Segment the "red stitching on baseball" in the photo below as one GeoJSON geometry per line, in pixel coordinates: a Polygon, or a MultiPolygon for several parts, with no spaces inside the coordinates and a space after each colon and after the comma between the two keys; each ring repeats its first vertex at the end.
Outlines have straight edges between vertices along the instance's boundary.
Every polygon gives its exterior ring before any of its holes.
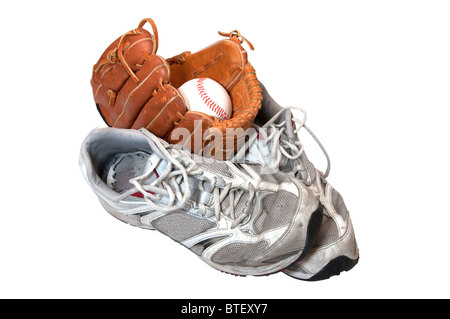
{"type": "Polygon", "coordinates": [[[197,89],[200,96],[203,100],[204,102],[210,109],[221,117],[225,119],[229,119],[229,115],[224,111],[222,107],[212,100],[208,95],[205,89],[203,84],[205,80],[205,78],[199,78],[197,82],[197,89]]]}

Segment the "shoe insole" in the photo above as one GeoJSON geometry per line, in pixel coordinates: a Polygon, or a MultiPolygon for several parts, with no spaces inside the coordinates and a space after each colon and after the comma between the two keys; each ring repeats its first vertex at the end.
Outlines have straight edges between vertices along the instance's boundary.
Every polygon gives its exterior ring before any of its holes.
{"type": "MultiPolygon", "coordinates": [[[[147,173],[151,166],[158,160],[158,156],[154,154],[150,155],[141,151],[130,153],[124,153],[116,155],[111,161],[109,165],[107,165],[103,174],[103,180],[110,188],[120,193],[124,192],[132,188],[133,186],[129,181],[133,178],[141,176],[147,173]]],[[[142,184],[149,184],[160,176],[165,170],[166,166],[164,161],[161,161],[153,172],[142,184]]]]}

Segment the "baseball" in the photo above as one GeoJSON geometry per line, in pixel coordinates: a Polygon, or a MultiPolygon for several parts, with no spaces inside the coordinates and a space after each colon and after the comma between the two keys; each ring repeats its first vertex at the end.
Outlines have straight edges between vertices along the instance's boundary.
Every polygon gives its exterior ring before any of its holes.
{"type": "Polygon", "coordinates": [[[193,79],[183,84],[178,90],[183,97],[188,110],[193,111],[201,112],[211,116],[226,120],[231,118],[232,112],[232,103],[229,94],[221,84],[209,78],[200,78],[196,79],[193,79]]]}

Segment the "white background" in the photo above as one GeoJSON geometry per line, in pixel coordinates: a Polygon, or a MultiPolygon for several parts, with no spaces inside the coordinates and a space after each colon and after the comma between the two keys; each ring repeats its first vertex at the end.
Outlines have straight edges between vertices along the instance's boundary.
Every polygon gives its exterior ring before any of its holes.
{"type": "MultiPolygon", "coordinates": [[[[0,277],[0,297],[5,298],[433,298],[448,298],[450,281],[449,235],[450,231],[449,185],[450,51],[450,3],[446,1],[241,1],[114,1],[70,1],[5,1],[0,10],[1,43],[0,58],[1,71],[0,102],[2,118],[1,130],[0,277]],[[217,32],[237,29],[252,42],[256,50],[249,53],[249,59],[257,71],[257,75],[280,104],[301,106],[308,111],[308,123],[331,155],[332,167],[328,180],[343,195],[353,220],[361,255],[360,263],[351,271],[325,281],[312,283],[295,280],[281,273],[267,277],[235,277],[218,272],[200,261],[196,255],[159,233],[139,229],[120,222],[105,212],[83,179],[78,167],[78,152],[83,139],[95,127],[104,127],[93,102],[90,81],[92,67],[106,47],[120,35],[136,27],[143,17],[151,17],[157,23],[160,39],[159,55],[167,58],[187,50],[194,52],[220,39],[217,32]]],[[[307,154],[320,169],[326,168],[322,155],[305,137],[307,154]]]]}

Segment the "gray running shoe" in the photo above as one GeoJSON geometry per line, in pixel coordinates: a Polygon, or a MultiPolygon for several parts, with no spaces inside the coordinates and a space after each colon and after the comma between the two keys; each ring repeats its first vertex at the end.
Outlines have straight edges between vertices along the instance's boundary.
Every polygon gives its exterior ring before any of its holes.
{"type": "Polygon", "coordinates": [[[278,272],[306,255],[315,240],[322,218],[322,206],[308,188],[299,180],[281,172],[259,166],[215,161],[194,155],[167,143],[145,130],[133,130],[110,128],[94,129],[83,142],[80,155],[80,167],[85,178],[105,209],[115,217],[129,224],[159,231],[188,248],[214,269],[237,275],[264,275],[278,272]]]}
{"type": "Polygon", "coordinates": [[[327,279],[344,271],[351,270],[359,261],[359,252],[352,223],[346,206],[341,195],[326,181],[330,168],[329,158],[324,148],[309,128],[305,125],[306,113],[301,108],[287,107],[282,107],[274,101],[265,88],[261,83],[263,91],[263,100],[262,107],[255,121],[254,129],[249,135],[249,142],[240,150],[233,162],[240,162],[255,163],[268,167],[274,168],[292,175],[296,177],[309,187],[324,207],[324,215],[317,239],[308,255],[303,259],[294,263],[283,272],[298,279],[313,281],[327,279]],[[316,169],[312,163],[308,160],[297,134],[301,128],[305,128],[316,141],[324,152],[328,162],[327,171],[323,173],[316,169]],[[305,117],[301,120],[294,118],[292,114],[293,109],[300,111],[305,117]]]}

